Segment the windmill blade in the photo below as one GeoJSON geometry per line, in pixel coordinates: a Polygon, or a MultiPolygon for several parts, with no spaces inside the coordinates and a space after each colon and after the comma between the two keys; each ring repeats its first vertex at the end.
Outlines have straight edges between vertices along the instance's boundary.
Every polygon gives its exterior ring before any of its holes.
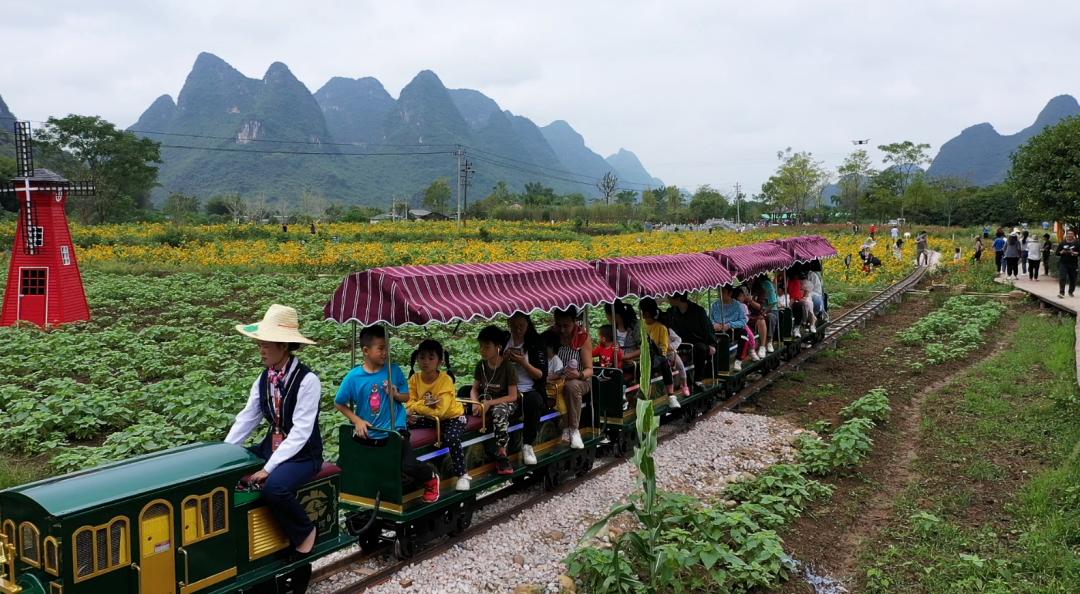
{"type": "Polygon", "coordinates": [[[14,126],[16,149],[16,156],[18,175],[20,177],[32,177],[34,170],[30,122],[22,121],[17,121],[14,126]]]}
{"type": "Polygon", "coordinates": [[[0,205],[6,210],[12,212],[18,212],[19,208],[19,203],[17,194],[17,190],[14,183],[7,181],[9,182],[0,182],[0,205]]]}
{"type": "Polygon", "coordinates": [[[74,196],[87,196],[94,195],[96,188],[94,182],[80,181],[73,182],[68,182],[67,190],[69,195],[74,196]]]}

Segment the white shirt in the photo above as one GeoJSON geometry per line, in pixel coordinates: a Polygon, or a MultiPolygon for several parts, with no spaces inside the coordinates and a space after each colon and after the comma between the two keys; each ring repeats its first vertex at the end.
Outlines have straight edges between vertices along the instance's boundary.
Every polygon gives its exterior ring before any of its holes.
{"type": "Polygon", "coordinates": [[[898,238],[899,236],[899,232],[898,228],[894,227],[892,228],[891,229],[891,236],[894,240],[898,238]]]}
{"type": "MultiPolygon", "coordinates": [[[[529,392],[533,390],[535,381],[528,373],[522,365],[514,364],[517,377],[517,386],[519,393],[529,392]]],[[[506,349],[515,348],[520,349],[525,357],[525,359],[531,366],[532,362],[528,358],[528,353],[524,346],[524,342],[515,345],[512,337],[506,342],[506,349]]]]}
{"type": "Polygon", "coordinates": [[[558,355],[552,355],[548,361],[548,378],[556,378],[561,376],[564,366],[564,365],[561,359],[558,355]]]}
{"type": "MultiPolygon", "coordinates": [[[[318,415],[321,396],[321,382],[314,372],[307,374],[301,381],[292,418],[292,427],[290,432],[265,464],[263,470],[270,474],[279,465],[296,455],[304,446],[312,434],[318,415]]],[[[263,418],[260,402],[259,378],[257,378],[251,388],[248,401],[244,409],[237,415],[233,425],[225,439],[226,443],[241,445],[260,424],[263,418]]],[[[285,380],[286,384],[295,372],[300,361],[293,356],[285,380]]]]}

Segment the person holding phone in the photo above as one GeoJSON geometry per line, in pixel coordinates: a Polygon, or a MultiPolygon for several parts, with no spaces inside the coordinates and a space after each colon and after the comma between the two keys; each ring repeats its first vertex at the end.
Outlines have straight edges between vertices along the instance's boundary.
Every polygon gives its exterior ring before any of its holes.
{"type": "Polygon", "coordinates": [[[1075,230],[1069,229],[1066,233],[1064,241],[1059,244],[1056,251],[1059,261],[1058,265],[1059,291],[1058,297],[1063,299],[1066,287],[1068,283],[1068,296],[1073,298],[1077,279],[1078,256],[1080,256],[1080,245],[1078,245],[1075,230]]]}

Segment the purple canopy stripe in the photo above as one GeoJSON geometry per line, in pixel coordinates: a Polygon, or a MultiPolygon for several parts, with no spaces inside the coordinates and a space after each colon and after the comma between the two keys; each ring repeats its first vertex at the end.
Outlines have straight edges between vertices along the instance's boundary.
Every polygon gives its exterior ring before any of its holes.
{"type": "Polygon", "coordinates": [[[620,298],[628,296],[645,297],[667,296],[678,293],[709,289],[732,283],[732,273],[713,258],[701,253],[690,253],[652,256],[619,257],[593,261],[595,268],[620,298]]]}
{"type": "Polygon", "coordinates": [[[800,263],[833,257],[839,254],[826,238],[816,235],[811,235],[771,240],[785,249],[800,263]]]}
{"type": "Polygon", "coordinates": [[[324,308],[325,318],[341,322],[355,321],[366,326],[383,322],[392,326],[486,319],[518,312],[531,313],[553,309],[613,302],[616,297],[611,289],[590,265],[584,262],[571,260],[549,260],[549,261],[385,267],[349,274],[342,282],[324,308]]]}
{"type": "Polygon", "coordinates": [[[728,268],[740,282],[746,282],[755,277],[762,274],[789,268],[795,261],[791,253],[786,249],[776,244],[768,242],[736,246],[708,252],[706,253],[719,260],[721,264],[728,268]]]}

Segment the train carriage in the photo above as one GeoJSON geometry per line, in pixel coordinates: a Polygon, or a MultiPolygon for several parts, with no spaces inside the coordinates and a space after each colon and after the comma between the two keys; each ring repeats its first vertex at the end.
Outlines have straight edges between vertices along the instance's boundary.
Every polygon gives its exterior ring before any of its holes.
{"type": "MultiPolygon", "coordinates": [[[[378,268],[352,274],[344,279],[323,311],[328,319],[355,325],[383,324],[392,327],[493,319],[521,312],[528,314],[572,307],[584,308],[614,301],[614,293],[586,263],[564,260],[511,263],[465,264],[378,268]]],[[[444,494],[436,504],[423,503],[419,486],[407,487],[400,483],[402,436],[393,432],[384,443],[373,445],[354,438],[352,425],[344,424],[339,428],[340,462],[343,468],[342,504],[373,512],[378,519],[374,528],[360,537],[364,548],[376,547],[385,532],[392,533],[398,556],[409,557],[423,541],[461,531],[469,525],[478,492],[528,474],[542,473],[548,485],[557,484],[565,474],[588,472],[602,436],[596,428],[594,402],[584,402],[581,429],[585,449],[574,451],[559,441],[560,412],[550,410],[542,416],[536,452],[538,464],[526,466],[521,463],[521,422],[511,424],[508,450],[514,469],[513,475],[497,475],[484,453],[485,442],[495,438],[487,429],[485,411],[470,416],[462,439],[472,486],[467,492],[452,490],[452,480],[444,479],[444,494]]],[[[410,442],[419,460],[440,466],[448,463],[448,450],[442,446],[439,427],[410,431],[410,442]]],[[[591,400],[598,388],[594,380],[591,400]]]]}

